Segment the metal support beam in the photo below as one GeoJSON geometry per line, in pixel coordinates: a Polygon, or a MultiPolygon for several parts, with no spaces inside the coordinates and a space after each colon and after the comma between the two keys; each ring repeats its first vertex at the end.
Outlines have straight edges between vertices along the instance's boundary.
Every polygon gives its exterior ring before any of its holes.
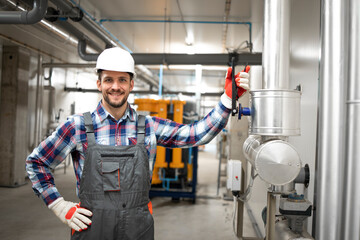
{"type": "Polygon", "coordinates": [[[275,219],[276,209],[276,197],[272,192],[268,191],[267,196],[267,209],[266,228],[266,240],[275,240],[275,223],[276,217],[275,219]]]}
{"type": "MultiPolygon", "coordinates": [[[[229,61],[229,54],[196,54],[192,55],[184,54],[169,54],[153,53],[149,54],[135,53],[131,55],[133,56],[136,64],[151,65],[165,64],[170,65],[194,65],[198,64],[205,65],[228,65],[229,61]]],[[[245,53],[243,54],[239,54],[235,65],[262,65],[262,53],[245,53]]],[[[43,67],[64,68],[79,68],[94,67],[96,64],[83,64],[71,63],[67,64],[51,63],[53,64],[47,63],[42,65],[43,67]]]]}
{"type": "MultiPolygon", "coordinates": [[[[170,65],[194,65],[198,64],[205,65],[229,65],[229,54],[196,54],[192,55],[186,54],[167,54],[157,53],[153,54],[137,53],[133,54],[136,64],[153,65],[161,64],[170,65]]],[[[238,58],[234,65],[262,65],[262,53],[241,53],[243,54],[238,54],[238,58]]]]}
{"type": "MultiPolygon", "coordinates": [[[[205,65],[228,65],[229,61],[229,54],[194,54],[194,55],[170,53],[169,54],[155,53],[133,53],[132,55],[134,58],[136,64],[151,65],[164,64],[164,60],[167,65],[194,65],[198,64],[205,65]]],[[[262,53],[244,53],[238,55],[238,58],[235,63],[237,65],[261,65],[262,61],[262,53]]],[[[84,64],[74,63],[65,64],[53,63],[45,63],[42,67],[65,68],[81,68],[94,67],[95,64],[88,63],[84,64]]]]}
{"type": "MultiPolygon", "coordinates": [[[[66,87],[65,86],[64,91],[71,92],[86,92],[99,93],[99,91],[98,89],[94,89],[76,88],[70,88],[66,87]]],[[[162,94],[165,95],[176,95],[180,94],[189,96],[193,96],[197,93],[193,92],[177,91],[163,91],[162,94]]],[[[134,90],[130,92],[134,94],[142,94],[146,95],[151,94],[158,95],[158,92],[156,91],[138,91],[134,90]]],[[[206,96],[219,97],[224,93],[222,92],[210,92],[208,93],[202,93],[201,96],[206,96]]]]}

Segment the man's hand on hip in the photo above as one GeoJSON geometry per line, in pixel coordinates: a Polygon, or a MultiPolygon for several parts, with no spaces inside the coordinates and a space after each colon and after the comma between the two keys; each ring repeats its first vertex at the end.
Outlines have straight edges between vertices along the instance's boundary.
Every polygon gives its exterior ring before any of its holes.
{"type": "Polygon", "coordinates": [[[92,217],[92,212],[84,208],[80,207],[80,204],[77,204],[72,202],[66,201],[61,197],[56,200],[48,206],[62,222],[66,224],[70,227],[76,231],[80,231],[88,229],[88,225],[91,225],[91,221],[88,217],[92,217]]]}

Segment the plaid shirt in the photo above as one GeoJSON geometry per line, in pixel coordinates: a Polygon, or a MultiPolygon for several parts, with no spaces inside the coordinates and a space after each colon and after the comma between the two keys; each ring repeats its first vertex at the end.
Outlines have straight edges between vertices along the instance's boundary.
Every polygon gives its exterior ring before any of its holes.
{"type": "MultiPolygon", "coordinates": [[[[28,156],[26,163],[26,169],[30,178],[34,192],[43,199],[46,204],[48,205],[61,196],[55,186],[51,170],[64,161],[67,156],[71,153],[77,182],[77,192],[79,192],[80,183],[87,145],[86,131],[84,123],[84,119],[82,115],[75,115],[70,117],[62,124],[28,156]]],[[[152,174],[152,170],[156,155],[156,145],[170,148],[181,147],[188,147],[202,145],[211,141],[226,125],[230,111],[220,101],[213,110],[203,119],[193,124],[186,125],[177,123],[169,120],[156,117],[146,116],[146,124],[145,143],[149,157],[150,177],[152,174]]],[[[120,145],[131,145],[136,144],[136,135],[137,115],[136,111],[131,108],[129,103],[127,109],[123,117],[117,121],[106,111],[100,101],[97,108],[92,114],[92,118],[94,126],[95,138],[98,144],[115,146],[120,145]]]]}

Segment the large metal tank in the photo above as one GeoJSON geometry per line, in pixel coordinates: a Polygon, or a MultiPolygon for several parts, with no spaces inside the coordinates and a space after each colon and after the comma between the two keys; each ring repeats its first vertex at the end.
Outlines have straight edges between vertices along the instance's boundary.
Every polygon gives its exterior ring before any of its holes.
{"type": "Polygon", "coordinates": [[[271,90],[265,89],[261,90],[250,91],[252,104],[251,134],[255,135],[272,136],[295,136],[300,135],[300,102],[301,92],[294,90],[271,90]]]}

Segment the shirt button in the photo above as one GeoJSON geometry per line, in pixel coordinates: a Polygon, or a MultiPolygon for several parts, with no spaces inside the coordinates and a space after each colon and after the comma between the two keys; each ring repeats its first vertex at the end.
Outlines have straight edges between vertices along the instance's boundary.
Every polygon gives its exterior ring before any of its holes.
{"type": "Polygon", "coordinates": [[[123,203],[122,207],[123,206],[124,209],[126,207],[126,203],[123,203]]]}

